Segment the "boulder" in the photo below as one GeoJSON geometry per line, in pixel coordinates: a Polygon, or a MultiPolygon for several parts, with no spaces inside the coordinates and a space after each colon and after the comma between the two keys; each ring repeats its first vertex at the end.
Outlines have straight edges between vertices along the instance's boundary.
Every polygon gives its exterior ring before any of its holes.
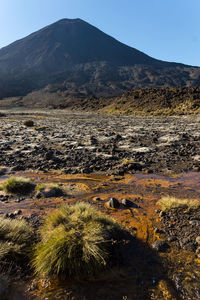
{"type": "Polygon", "coordinates": [[[120,203],[119,202],[116,198],[113,197],[109,199],[108,204],[109,207],[118,209],[120,207],[120,203]]]}

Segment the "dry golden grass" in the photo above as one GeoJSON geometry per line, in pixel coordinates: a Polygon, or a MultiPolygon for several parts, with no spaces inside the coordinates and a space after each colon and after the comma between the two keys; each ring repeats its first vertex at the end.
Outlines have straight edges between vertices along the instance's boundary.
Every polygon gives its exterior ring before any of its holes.
{"type": "Polygon", "coordinates": [[[198,209],[196,208],[200,207],[200,202],[198,200],[190,199],[180,199],[173,197],[167,196],[163,196],[158,202],[158,203],[161,207],[163,210],[167,210],[175,208],[187,208],[198,209]]]}

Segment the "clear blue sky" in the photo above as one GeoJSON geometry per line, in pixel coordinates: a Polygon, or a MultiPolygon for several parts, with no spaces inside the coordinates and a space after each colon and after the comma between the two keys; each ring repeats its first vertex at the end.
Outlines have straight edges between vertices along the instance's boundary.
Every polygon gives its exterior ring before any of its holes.
{"type": "Polygon", "coordinates": [[[153,57],[163,60],[181,62],[187,64],[200,66],[200,0],[0,0],[0,48],[37,30],[62,18],[81,18],[122,42],[140,50],[153,57]]]}

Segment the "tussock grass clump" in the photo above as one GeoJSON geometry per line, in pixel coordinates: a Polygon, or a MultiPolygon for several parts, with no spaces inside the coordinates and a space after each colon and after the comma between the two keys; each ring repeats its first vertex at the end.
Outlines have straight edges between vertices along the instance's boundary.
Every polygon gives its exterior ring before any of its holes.
{"type": "Polygon", "coordinates": [[[34,185],[31,181],[30,179],[21,177],[11,177],[8,179],[2,184],[1,189],[8,193],[15,194],[26,194],[32,191],[34,187],[34,185]]]}
{"type": "Polygon", "coordinates": [[[51,196],[51,195],[57,197],[62,196],[64,194],[64,190],[63,192],[62,188],[55,184],[39,184],[38,186],[37,184],[36,190],[37,192],[41,192],[40,193],[45,195],[45,193],[48,197],[48,195],[51,196]]]}
{"type": "Polygon", "coordinates": [[[67,205],[62,207],[48,216],[47,217],[41,229],[41,242],[37,243],[33,264],[37,274],[49,276],[56,275],[60,277],[66,277],[79,278],[83,276],[92,276],[107,268],[112,260],[117,258],[112,257],[116,254],[113,248],[116,242],[122,239],[122,229],[115,221],[101,214],[94,208],[90,205],[82,202],[71,206],[67,205]]]}
{"type": "Polygon", "coordinates": [[[188,199],[178,199],[174,197],[166,196],[164,197],[162,197],[158,202],[158,203],[162,208],[164,210],[168,210],[176,208],[187,208],[196,209],[200,207],[200,202],[198,200],[188,199]]]}
{"type": "Polygon", "coordinates": [[[25,125],[23,126],[29,127],[33,127],[34,126],[34,122],[31,120],[25,120],[23,124],[25,125]]]}
{"type": "Polygon", "coordinates": [[[2,217],[0,217],[0,262],[5,261],[18,261],[25,260],[26,256],[28,256],[28,254],[29,248],[32,242],[33,234],[33,232],[30,226],[23,220],[15,220],[2,217]]]}

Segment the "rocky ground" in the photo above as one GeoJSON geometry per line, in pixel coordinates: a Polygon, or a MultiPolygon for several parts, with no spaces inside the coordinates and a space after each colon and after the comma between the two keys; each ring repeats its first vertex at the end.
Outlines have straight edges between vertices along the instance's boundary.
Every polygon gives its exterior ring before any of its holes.
{"type": "MultiPolygon", "coordinates": [[[[162,211],[155,205],[162,195],[169,195],[179,198],[200,199],[199,173],[192,173],[171,177],[166,177],[155,174],[167,175],[191,171],[200,172],[200,150],[199,143],[200,116],[154,117],[116,116],[102,115],[91,113],[78,113],[54,110],[44,112],[30,111],[19,112],[15,111],[5,111],[0,114],[0,175],[2,180],[8,176],[15,174],[29,176],[37,183],[49,181],[60,183],[67,189],[68,197],[63,197],[59,200],[38,198],[36,194],[18,197],[5,194],[0,195],[1,214],[9,218],[24,218],[35,228],[39,227],[41,220],[40,214],[50,208],[54,208],[63,202],[83,199],[92,203],[104,212],[112,215],[126,227],[137,232],[138,237],[148,243],[150,247],[140,258],[144,265],[144,270],[149,270],[149,278],[153,280],[152,269],[155,269],[155,261],[150,265],[146,257],[148,253],[151,263],[153,252],[159,261],[162,257],[162,262],[174,289],[179,295],[167,299],[190,299],[195,300],[200,298],[199,280],[200,274],[200,267],[195,261],[200,259],[200,210],[175,209],[170,211],[162,211]],[[77,184],[83,184],[81,175],[72,175],[73,179],[69,175],[78,173],[94,174],[84,177],[89,188],[82,187],[84,192],[79,194],[77,184]],[[130,210],[131,214],[128,218],[125,205],[130,199],[134,205],[130,210]],[[112,208],[117,202],[117,209],[111,210],[106,206],[108,200],[113,202],[112,208]],[[23,124],[28,120],[34,121],[34,127],[28,127],[23,124]],[[50,169],[62,171],[56,172],[49,173],[50,169]],[[135,175],[129,177],[128,173],[135,175]]],[[[136,287],[139,288],[138,281],[144,286],[143,274],[136,279],[136,287]]],[[[133,293],[131,289],[132,283],[131,279],[129,284],[125,285],[124,289],[130,288],[129,294],[133,293]]],[[[163,299],[164,291],[160,297],[155,296],[150,299],[163,299]]],[[[142,263],[138,267],[139,274],[142,263]]]]}
{"type": "Polygon", "coordinates": [[[189,210],[181,208],[177,209],[171,209],[171,211],[161,212],[162,217],[161,222],[163,230],[163,234],[167,236],[167,242],[173,242],[179,249],[183,249],[196,252],[200,259],[200,225],[200,210],[198,209],[193,210],[189,210]]]}
{"type": "Polygon", "coordinates": [[[133,173],[137,171],[163,173],[177,173],[194,170],[199,172],[200,166],[200,147],[199,134],[200,130],[199,116],[163,117],[118,117],[85,113],[72,113],[64,111],[54,111],[43,113],[30,112],[26,113],[7,112],[0,117],[0,124],[1,128],[0,135],[0,165],[11,167],[13,171],[32,169],[44,170],[57,169],[69,174],[106,172],[110,174],[116,174],[133,173]],[[22,124],[26,119],[30,119],[34,121],[35,127],[28,128],[22,124]]]}
{"type": "Polygon", "coordinates": [[[199,261],[200,257],[200,209],[194,209],[179,208],[175,209],[172,209],[168,211],[158,211],[161,223],[161,227],[154,230],[160,235],[160,240],[154,241],[153,247],[158,251],[171,253],[169,256],[170,258],[167,263],[170,270],[171,264],[175,263],[176,267],[169,273],[172,281],[181,299],[200,299],[199,277],[200,277],[199,261]],[[180,256],[184,257],[183,261],[180,256]]]}

